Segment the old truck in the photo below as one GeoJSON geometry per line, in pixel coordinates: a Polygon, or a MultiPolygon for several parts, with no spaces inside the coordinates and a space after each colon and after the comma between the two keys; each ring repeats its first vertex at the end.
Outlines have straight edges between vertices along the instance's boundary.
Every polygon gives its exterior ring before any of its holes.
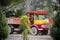
{"type": "MultiPolygon", "coordinates": [[[[32,14],[33,16],[33,22],[32,24],[31,20],[29,25],[31,29],[30,28],[30,32],[32,35],[36,35],[40,32],[42,34],[48,34],[49,26],[49,21],[47,16],[48,14],[48,12],[44,10],[33,10],[35,11],[30,10],[27,12],[27,16],[29,17],[29,20],[32,14]]],[[[9,24],[11,31],[10,29],[10,33],[13,33],[15,30],[14,29],[19,27],[20,22],[20,18],[19,17],[15,17],[14,16],[7,18],[8,20],[8,26],[9,24]]]]}

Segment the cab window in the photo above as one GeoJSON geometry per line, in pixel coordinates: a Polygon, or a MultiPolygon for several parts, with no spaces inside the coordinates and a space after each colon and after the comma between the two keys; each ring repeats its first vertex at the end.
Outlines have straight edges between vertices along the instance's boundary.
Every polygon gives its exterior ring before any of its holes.
{"type": "Polygon", "coordinates": [[[42,20],[47,18],[47,16],[45,15],[36,15],[35,18],[37,20],[42,20]]]}

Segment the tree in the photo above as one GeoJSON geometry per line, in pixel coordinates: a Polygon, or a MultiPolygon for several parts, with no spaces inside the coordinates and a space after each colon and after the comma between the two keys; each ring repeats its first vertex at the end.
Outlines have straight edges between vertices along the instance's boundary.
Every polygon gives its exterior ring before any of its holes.
{"type": "Polygon", "coordinates": [[[59,5],[60,4],[60,0],[58,0],[59,5]]]}
{"type": "Polygon", "coordinates": [[[7,6],[13,4],[13,5],[19,3],[21,3],[25,0],[0,0],[1,6],[7,6]]]}
{"type": "Polygon", "coordinates": [[[15,15],[16,17],[20,17],[24,14],[23,10],[17,10],[17,13],[15,15]]]}
{"type": "Polygon", "coordinates": [[[7,22],[5,15],[2,11],[0,7],[0,40],[2,40],[6,38],[8,36],[9,32],[9,28],[7,22]]]}
{"type": "Polygon", "coordinates": [[[51,28],[51,36],[52,36],[54,40],[58,40],[59,39],[60,40],[60,12],[58,12],[56,16],[54,18],[54,23],[51,28]]]}
{"type": "Polygon", "coordinates": [[[24,2],[22,1],[24,0],[0,0],[0,40],[3,40],[3,38],[7,38],[9,33],[9,28],[7,22],[6,16],[4,10],[3,12],[4,8],[2,7],[11,6],[24,2]]]}
{"type": "MultiPolygon", "coordinates": [[[[50,34],[54,40],[60,40],[60,6],[55,5],[54,10],[58,11],[57,12],[56,16],[53,18],[54,23],[53,24],[50,31],[51,31],[50,34]]],[[[59,3],[59,5],[60,5],[60,4],[59,3]]]]}
{"type": "Polygon", "coordinates": [[[9,11],[4,13],[6,13],[6,16],[7,18],[12,16],[16,14],[15,13],[14,11],[9,11]],[[13,15],[13,13],[14,13],[14,14],[13,15]]]}

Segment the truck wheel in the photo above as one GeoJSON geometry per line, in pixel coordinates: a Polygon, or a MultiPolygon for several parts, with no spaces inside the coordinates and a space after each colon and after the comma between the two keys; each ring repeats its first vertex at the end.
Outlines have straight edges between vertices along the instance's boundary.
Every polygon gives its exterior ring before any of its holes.
{"type": "Polygon", "coordinates": [[[33,35],[37,35],[38,33],[38,29],[37,31],[36,27],[32,27],[30,31],[30,34],[33,35]]]}
{"type": "Polygon", "coordinates": [[[11,33],[11,29],[9,25],[9,35],[11,33]]]}
{"type": "Polygon", "coordinates": [[[47,35],[48,34],[48,30],[44,30],[43,32],[42,30],[42,35],[47,35]]]}
{"type": "Polygon", "coordinates": [[[13,34],[14,30],[13,26],[10,25],[9,29],[9,33],[12,34],[13,34]]]}

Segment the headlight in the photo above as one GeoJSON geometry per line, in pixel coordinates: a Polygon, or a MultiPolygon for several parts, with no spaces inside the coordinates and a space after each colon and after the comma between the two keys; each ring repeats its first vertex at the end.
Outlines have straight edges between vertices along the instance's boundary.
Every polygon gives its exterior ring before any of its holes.
{"type": "Polygon", "coordinates": [[[49,25],[41,25],[42,28],[49,28],[49,25]]]}
{"type": "Polygon", "coordinates": [[[47,21],[49,24],[49,20],[47,19],[44,20],[47,21]]]}

